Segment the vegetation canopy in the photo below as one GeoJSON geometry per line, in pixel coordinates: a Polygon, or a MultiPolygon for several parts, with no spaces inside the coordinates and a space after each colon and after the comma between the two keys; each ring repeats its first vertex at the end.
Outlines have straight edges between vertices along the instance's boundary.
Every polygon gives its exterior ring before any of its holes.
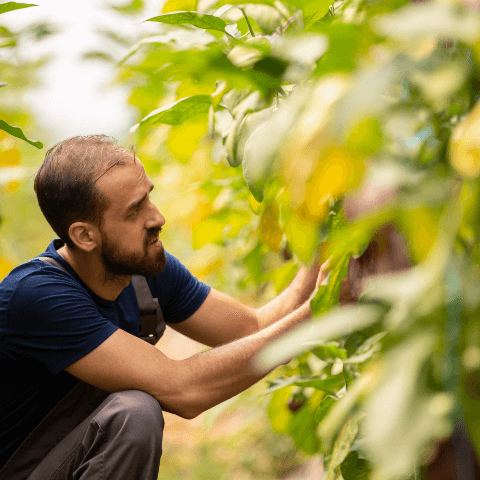
{"type": "MultiPolygon", "coordinates": [[[[310,300],[314,319],[269,347],[255,360],[259,369],[295,357],[289,364],[276,370],[264,393],[270,397],[268,412],[274,430],[291,436],[297,448],[311,455],[322,452],[326,480],[403,480],[417,478],[419,466],[428,459],[436,442],[449,436],[454,426],[465,420],[476,451],[480,456],[480,429],[475,412],[480,392],[480,108],[478,101],[480,50],[480,4],[474,0],[387,1],[369,0],[256,0],[251,2],[214,0],[167,0],[158,16],[141,19],[158,25],[158,34],[138,39],[116,63],[116,80],[129,88],[129,101],[139,115],[132,133],[148,168],[165,176],[165,189],[172,185],[181,189],[171,213],[189,234],[197,267],[194,273],[214,280],[218,288],[242,290],[259,298],[285,289],[300,264],[328,261],[328,275],[310,300]],[[189,185],[174,182],[182,174],[189,185]]],[[[142,2],[135,1],[115,10],[128,14],[142,12],[142,2]]],[[[26,141],[23,133],[2,121],[0,128],[26,141]]],[[[96,52],[97,57],[113,61],[109,52],[96,52]]]]}

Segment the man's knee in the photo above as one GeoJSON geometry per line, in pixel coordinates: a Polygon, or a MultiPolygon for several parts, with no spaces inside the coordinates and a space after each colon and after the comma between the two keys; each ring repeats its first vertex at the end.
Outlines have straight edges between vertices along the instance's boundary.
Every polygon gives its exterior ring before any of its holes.
{"type": "Polygon", "coordinates": [[[157,400],[152,396],[142,391],[136,390],[129,390],[112,394],[108,397],[106,405],[94,418],[107,436],[116,435],[125,435],[130,441],[135,440],[140,443],[145,442],[149,443],[153,440],[157,443],[161,444],[162,440],[164,423],[163,414],[161,407],[157,400]]]}

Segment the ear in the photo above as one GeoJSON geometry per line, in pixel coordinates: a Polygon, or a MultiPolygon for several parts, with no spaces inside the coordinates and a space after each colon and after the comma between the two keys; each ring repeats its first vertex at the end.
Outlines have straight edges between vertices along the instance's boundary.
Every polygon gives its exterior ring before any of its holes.
{"type": "Polygon", "coordinates": [[[90,252],[96,248],[99,239],[98,230],[95,226],[90,223],[82,222],[74,222],[69,228],[69,235],[71,239],[77,248],[85,252],[90,252]]]}

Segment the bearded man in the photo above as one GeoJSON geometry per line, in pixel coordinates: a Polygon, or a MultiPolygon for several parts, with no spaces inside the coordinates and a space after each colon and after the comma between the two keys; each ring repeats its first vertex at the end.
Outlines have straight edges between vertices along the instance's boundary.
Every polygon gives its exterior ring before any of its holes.
{"type": "MultiPolygon", "coordinates": [[[[256,309],[247,306],[197,280],[175,257],[165,252],[159,236],[166,220],[149,198],[153,185],[140,161],[127,150],[111,142],[105,136],[72,137],[51,147],[35,179],[35,189],[41,210],[59,238],[51,242],[44,253],[13,270],[0,284],[0,356],[2,368],[0,379],[0,479],[96,479],[135,480],[156,479],[160,463],[164,410],[189,419],[245,390],[265,375],[252,368],[250,360],[268,343],[311,317],[309,298],[323,275],[316,266],[309,270],[302,268],[287,289],[263,307],[256,309]],[[131,275],[145,276],[152,296],[157,298],[167,324],[180,333],[213,348],[181,361],[171,360],[153,345],[139,339],[139,311],[131,275]],[[100,404],[92,403],[92,412],[85,418],[78,418],[74,430],[63,432],[61,438],[49,439],[51,411],[78,381],[105,394],[100,404]],[[46,263],[45,259],[55,260],[58,266],[46,263]],[[43,449],[40,457],[31,455],[43,449]]],[[[62,420],[63,412],[53,415],[55,421],[62,420]]],[[[72,408],[67,416],[75,416],[78,409],[72,408]]]]}

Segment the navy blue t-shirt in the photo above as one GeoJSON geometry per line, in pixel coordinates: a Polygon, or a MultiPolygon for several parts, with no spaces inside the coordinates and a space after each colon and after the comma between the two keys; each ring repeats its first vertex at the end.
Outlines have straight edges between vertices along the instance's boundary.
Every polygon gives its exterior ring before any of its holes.
{"type": "MultiPolygon", "coordinates": [[[[96,348],[119,328],[137,336],[139,331],[139,312],[135,292],[132,284],[125,288],[115,301],[108,301],[98,296],[85,285],[72,268],[56,251],[63,244],[59,239],[51,242],[43,256],[53,257],[69,272],[67,273],[38,259],[34,259],[14,269],[0,284],[0,469],[19,445],[41,420],[76,382],[64,369],[96,348]]],[[[153,296],[158,298],[166,323],[178,323],[188,318],[199,308],[208,294],[210,288],[198,280],[174,257],[166,252],[167,263],[163,272],[155,277],[148,277],[147,281],[153,296]]]]}

